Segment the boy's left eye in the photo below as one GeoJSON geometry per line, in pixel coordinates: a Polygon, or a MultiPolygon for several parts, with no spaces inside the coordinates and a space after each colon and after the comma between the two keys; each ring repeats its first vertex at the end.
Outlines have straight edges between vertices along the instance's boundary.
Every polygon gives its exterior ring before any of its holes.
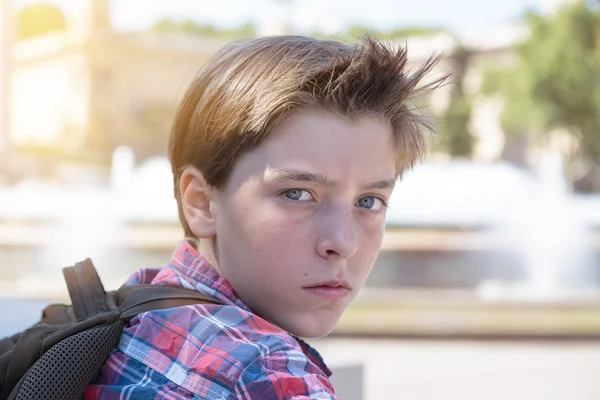
{"type": "Polygon", "coordinates": [[[385,205],[385,204],[382,199],[378,198],[374,196],[365,196],[356,201],[356,205],[367,209],[376,211],[382,209],[385,205]]]}

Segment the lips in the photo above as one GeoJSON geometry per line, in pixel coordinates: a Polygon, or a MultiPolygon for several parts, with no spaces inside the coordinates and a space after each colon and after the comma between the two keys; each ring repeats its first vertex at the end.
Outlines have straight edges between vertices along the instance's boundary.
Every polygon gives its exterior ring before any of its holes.
{"type": "Polygon", "coordinates": [[[351,288],[349,284],[345,281],[341,280],[328,280],[330,281],[326,281],[318,283],[314,285],[308,286],[307,288],[321,287],[328,288],[342,288],[350,290],[351,288]]]}
{"type": "Polygon", "coordinates": [[[333,280],[322,282],[304,288],[304,290],[311,294],[330,300],[338,300],[343,298],[347,296],[351,291],[351,286],[345,281],[333,280]]]}

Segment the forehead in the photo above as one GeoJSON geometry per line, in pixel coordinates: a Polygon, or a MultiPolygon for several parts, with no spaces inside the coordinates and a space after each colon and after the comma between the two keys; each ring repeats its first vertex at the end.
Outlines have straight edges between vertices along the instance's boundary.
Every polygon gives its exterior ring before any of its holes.
{"type": "Polygon", "coordinates": [[[261,176],[270,168],[280,168],[293,169],[322,174],[337,181],[352,181],[361,184],[365,181],[394,178],[396,154],[391,124],[382,117],[369,115],[353,120],[329,112],[308,110],[302,110],[293,113],[277,126],[266,141],[256,148],[240,157],[232,172],[232,183],[248,179],[250,175],[261,176]]]}
{"type": "Polygon", "coordinates": [[[322,111],[302,110],[292,114],[274,129],[270,138],[264,144],[264,153],[274,156],[287,152],[316,156],[322,153],[332,154],[328,152],[333,151],[337,154],[344,154],[356,156],[368,156],[370,152],[382,152],[386,150],[394,152],[394,148],[391,125],[383,118],[378,116],[368,115],[352,120],[336,114],[322,111]]]}

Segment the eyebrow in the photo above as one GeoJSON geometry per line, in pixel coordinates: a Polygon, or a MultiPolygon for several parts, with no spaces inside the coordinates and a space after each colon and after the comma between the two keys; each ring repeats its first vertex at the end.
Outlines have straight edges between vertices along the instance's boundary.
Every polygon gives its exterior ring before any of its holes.
{"type": "MultiPolygon", "coordinates": [[[[322,174],[292,169],[270,169],[269,174],[274,180],[285,183],[292,181],[295,182],[307,182],[314,183],[326,187],[333,187],[338,183],[322,174]]],[[[386,180],[381,180],[362,186],[362,189],[368,190],[369,189],[394,189],[396,180],[393,178],[386,180]]]]}

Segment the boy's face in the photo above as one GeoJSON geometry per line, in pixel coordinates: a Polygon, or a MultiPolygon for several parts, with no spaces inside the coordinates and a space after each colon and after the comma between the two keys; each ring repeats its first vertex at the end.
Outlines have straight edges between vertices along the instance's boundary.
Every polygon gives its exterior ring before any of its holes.
{"type": "Polygon", "coordinates": [[[270,139],[238,160],[226,185],[211,201],[211,210],[214,216],[216,233],[214,251],[218,270],[231,284],[243,301],[258,314],[291,333],[303,337],[318,337],[330,333],[343,312],[364,284],[376,259],[382,240],[387,203],[393,189],[395,174],[395,150],[390,123],[375,117],[365,117],[354,123],[334,114],[303,110],[295,113],[275,129],[270,139]]]}

